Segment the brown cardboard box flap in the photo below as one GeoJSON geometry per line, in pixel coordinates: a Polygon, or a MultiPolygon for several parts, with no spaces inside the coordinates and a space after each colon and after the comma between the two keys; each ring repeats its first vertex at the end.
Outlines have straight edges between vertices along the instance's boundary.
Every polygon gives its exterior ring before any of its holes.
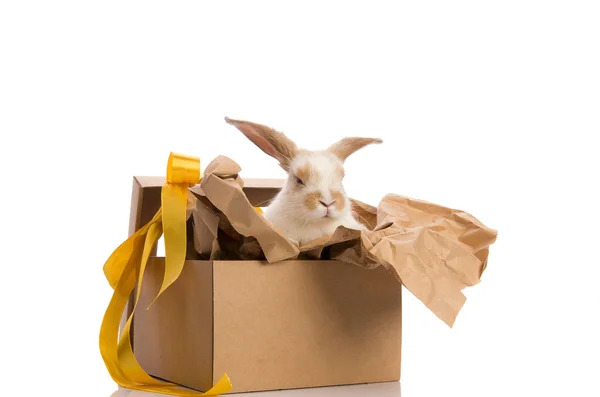
{"type": "Polygon", "coordinates": [[[333,235],[300,247],[257,212],[243,190],[244,184],[238,174],[241,169],[234,161],[224,156],[218,156],[207,168],[200,185],[190,190],[199,200],[193,216],[197,226],[196,233],[206,234],[207,226],[211,233],[202,238],[210,239],[196,245],[206,252],[209,246],[216,247],[215,212],[219,219],[218,228],[232,241],[237,242],[237,248],[242,254],[243,259],[259,259],[262,254],[269,263],[306,256],[324,259],[335,259],[368,268],[383,266],[437,316],[451,327],[466,299],[461,291],[466,287],[477,284],[486,265],[490,246],[496,240],[497,232],[487,227],[470,214],[423,201],[392,194],[385,196],[377,208],[353,199],[353,209],[357,218],[370,229],[362,232],[339,227],[333,235]],[[249,249],[254,244],[256,249],[249,249]]]}

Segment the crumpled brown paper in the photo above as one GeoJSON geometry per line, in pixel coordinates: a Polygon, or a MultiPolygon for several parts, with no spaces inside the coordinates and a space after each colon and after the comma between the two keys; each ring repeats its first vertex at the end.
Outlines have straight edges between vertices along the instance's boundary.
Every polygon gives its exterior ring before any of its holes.
{"type": "Polygon", "coordinates": [[[243,191],[243,181],[238,175],[241,169],[234,161],[224,156],[218,156],[206,169],[201,184],[190,189],[198,199],[192,213],[194,221],[194,247],[199,254],[214,259],[265,259],[269,263],[298,258],[334,259],[369,268],[383,266],[438,317],[451,328],[466,299],[461,290],[478,283],[487,263],[490,245],[496,241],[497,232],[487,227],[471,215],[465,212],[393,194],[384,197],[377,208],[352,199],[354,215],[370,229],[362,232],[339,227],[334,234],[300,247],[285,237],[283,233],[255,210],[243,191]]]}

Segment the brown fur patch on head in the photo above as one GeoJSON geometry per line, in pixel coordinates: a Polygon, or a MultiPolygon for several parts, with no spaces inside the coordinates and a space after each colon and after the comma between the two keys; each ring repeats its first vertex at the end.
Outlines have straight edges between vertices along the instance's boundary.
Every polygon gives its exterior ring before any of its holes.
{"type": "Polygon", "coordinates": [[[336,175],[341,181],[344,178],[345,174],[344,168],[342,166],[338,166],[336,169],[336,175]]]}
{"type": "Polygon", "coordinates": [[[338,211],[342,211],[344,209],[345,205],[345,198],[343,194],[341,192],[337,191],[332,191],[331,193],[332,197],[335,202],[335,207],[338,211]]]}
{"type": "Polygon", "coordinates": [[[315,210],[319,204],[320,200],[322,200],[322,196],[320,192],[312,192],[308,194],[307,194],[305,198],[305,206],[310,210],[315,210]]]}
{"type": "Polygon", "coordinates": [[[348,156],[367,145],[377,143],[382,143],[382,139],[377,138],[348,137],[341,140],[330,146],[327,150],[332,153],[336,155],[341,161],[345,161],[348,156]]]}
{"type": "Polygon", "coordinates": [[[312,168],[309,162],[301,167],[298,168],[295,173],[298,178],[304,183],[307,183],[310,177],[312,172],[312,168]]]}

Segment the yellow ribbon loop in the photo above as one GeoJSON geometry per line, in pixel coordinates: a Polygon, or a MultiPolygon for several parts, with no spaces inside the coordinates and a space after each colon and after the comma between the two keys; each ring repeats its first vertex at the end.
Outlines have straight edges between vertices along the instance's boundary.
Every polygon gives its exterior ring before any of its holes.
{"type": "Polygon", "coordinates": [[[232,388],[231,382],[226,374],[208,391],[204,393],[183,389],[175,384],[151,378],[138,363],[133,353],[130,337],[130,329],[142,286],[143,275],[152,249],[164,231],[165,249],[166,254],[165,275],[161,289],[157,297],[177,279],[184,265],[186,252],[186,212],[188,187],[200,182],[200,162],[198,158],[170,153],[167,170],[167,180],[162,190],[162,206],[150,222],[142,227],[117,248],[108,259],[103,268],[106,277],[114,292],[102,322],[100,333],[100,351],[108,371],[115,382],[125,388],[184,397],[215,396],[229,392],[232,388]],[[118,335],[121,316],[137,282],[137,287],[133,309],[123,329],[119,339],[118,335]]]}
{"type": "Polygon", "coordinates": [[[172,184],[181,184],[193,186],[200,182],[200,159],[196,157],[183,155],[174,153],[171,153],[168,160],[167,171],[167,183],[172,184]]]}

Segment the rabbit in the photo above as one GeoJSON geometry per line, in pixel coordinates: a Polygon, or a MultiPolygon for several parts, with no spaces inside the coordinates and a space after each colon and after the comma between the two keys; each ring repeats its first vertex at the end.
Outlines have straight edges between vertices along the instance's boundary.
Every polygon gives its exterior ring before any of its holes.
{"type": "Polygon", "coordinates": [[[280,229],[286,237],[301,246],[334,233],[339,226],[362,231],[368,229],[354,217],[350,200],[345,193],[342,183],[344,176],[344,162],[349,155],[370,144],[382,143],[382,139],[374,138],[346,137],[328,147],[326,150],[312,151],[301,149],[283,133],[261,124],[240,120],[235,120],[225,117],[227,123],[234,126],[265,153],[277,160],[288,176],[281,190],[265,209],[263,214],[266,220],[280,229]]]}

